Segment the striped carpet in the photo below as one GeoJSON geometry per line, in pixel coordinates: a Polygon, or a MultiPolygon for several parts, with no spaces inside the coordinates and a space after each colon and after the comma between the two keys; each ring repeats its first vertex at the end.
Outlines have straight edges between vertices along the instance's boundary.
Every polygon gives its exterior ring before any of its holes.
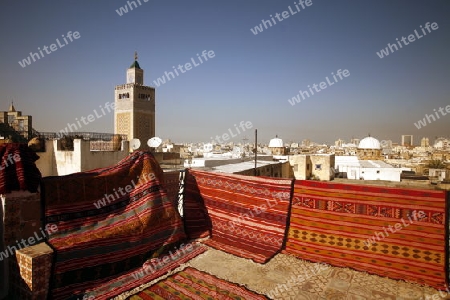
{"type": "Polygon", "coordinates": [[[444,289],[446,285],[446,264],[448,256],[446,248],[446,229],[449,223],[446,218],[447,204],[447,195],[445,191],[405,189],[311,181],[295,181],[289,232],[284,252],[296,255],[300,258],[316,262],[324,262],[336,266],[346,267],[396,279],[401,279],[431,286],[438,289],[444,289]]]}
{"type": "Polygon", "coordinates": [[[71,295],[81,295],[110,281],[110,289],[115,289],[114,279],[135,269],[140,268],[149,257],[160,254],[167,246],[178,242],[185,238],[182,222],[174,202],[169,200],[162,184],[163,180],[162,170],[156,160],[150,152],[136,151],[112,167],[57,177],[47,177],[42,180],[42,195],[44,204],[45,224],[57,225],[58,231],[51,235],[48,242],[55,252],[55,258],[50,293],[51,299],[66,299],[71,295]]]}
{"type": "Polygon", "coordinates": [[[122,293],[134,290],[137,287],[158,279],[160,277],[176,269],[183,264],[207,250],[206,246],[201,244],[193,243],[191,244],[181,244],[178,249],[176,248],[171,250],[167,253],[151,259],[145,262],[143,266],[137,269],[128,272],[109,281],[95,287],[85,292],[84,294],[87,299],[94,299],[98,300],[105,299],[109,299],[122,293]]]}
{"type": "Polygon", "coordinates": [[[244,258],[248,258],[263,264],[281,250],[287,224],[292,179],[279,179],[247,176],[222,174],[199,171],[190,171],[186,185],[187,192],[185,200],[189,210],[184,212],[187,218],[192,210],[192,204],[197,205],[197,213],[200,218],[188,222],[186,229],[188,233],[194,231],[201,233],[206,233],[207,224],[211,224],[211,238],[203,242],[210,246],[244,258]],[[203,216],[207,213],[207,218],[203,216]]]}
{"type": "Polygon", "coordinates": [[[178,300],[199,299],[212,300],[220,299],[227,300],[258,300],[267,299],[265,296],[254,293],[241,286],[229,282],[190,267],[177,273],[162,281],[157,283],[141,292],[128,298],[130,300],[165,300],[169,299],[178,300]]]}

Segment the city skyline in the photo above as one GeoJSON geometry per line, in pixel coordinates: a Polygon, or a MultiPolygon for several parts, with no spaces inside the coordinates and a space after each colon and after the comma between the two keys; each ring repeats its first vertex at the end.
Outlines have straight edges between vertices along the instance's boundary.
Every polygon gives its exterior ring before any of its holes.
{"type": "MultiPolygon", "coordinates": [[[[266,143],[277,135],[285,142],[301,142],[304,138],[319,143],[333,144],[339,138],[349,142],[352,137],[362,139],[369,134],[379,140],[389,140],[399,143],[402,135],[414,135],[414,145],[420,145],[421,138],[448,137],[450,118],[446,109],[450,104],[447,70],[450,66],[450,60],[446,54],[450,41],[449,19],[450,3],[445,1],[426,3],[419,1],[381,1],[364,3],[320,1],[239,2],[213,3],[201,0],[187,3],[179,1],[174,5],[159,1],[114,1],[100,3],[56,2],[26,4],[7,1],[0,13],[0,35],[4,40],[0,62],[0,88],[2,92],[2,111],[7,110],[12,99],[17,110],[33,117],[33,128],[43,132],[58,132],[114,101],[114,86],[126,83],[126,71],[134,59],[134,51],[139,53],[138,61],[144,72],[144,85],[156,86],[156,136],[176,142],[207,142],[232,130],[243,121],[253,124],[244,134],[250,141],[254,139],[254,129],[258,129],[258,141],[266,143]]],[[[113,113],[100,114],[77,131],[114,132],[113,113]]],[[[245,137],[243,133],[229,139],[238,144],[245,137]]]]}

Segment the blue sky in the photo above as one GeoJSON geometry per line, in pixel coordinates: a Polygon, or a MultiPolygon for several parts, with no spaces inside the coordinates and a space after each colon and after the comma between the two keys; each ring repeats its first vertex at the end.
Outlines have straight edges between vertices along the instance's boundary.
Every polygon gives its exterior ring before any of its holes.
{"type": "MultiPolygon", "coordinates": [[[[0,11],[0,70],[1,109],[6,111],[12,98],[17,109],[33,116],[34,128],[40,131],[58,131],[107,102],[114,102],[114,86],[126,82],[126,70],[133,61],[134,51],[138,51],[140,65],[145,71],[145,84],[154,86],[153,81],[179,64],[184,65],[204,50],[214,50],[215,57],[157,88],[156,95],[156,135],[178,142],[209,141],[211,137],[225,133],[241,121],[251,121],[254,128],[232,139],[237,142],[246,136],[253,140],[253,129],[257,128],[260,142],[267,142],[277,134],[286,142],[308,138],[314,141],[331,143],[340,138],[348,141],[351,137],[362,138],[370,134],[375,137],[399,142],[401,134],[412,134],[417,142],[422,137],[449,136],[450,115],[444,116],[420,129],[413,124],[435,110],[450,105],[449,91],[450,1],[312,1],[312,5],[256,35],[250,30],[272,15],[294,8],[294,1],[231,0],[227,1],[144,1],[136,8],[121,16],[115,11],[128,3],[122,0],[102,1],[19,1],[5,0],[0,11]],[[287,101],[310,85],[319,84],[339,69],[348,69],[350,76],[293,106],[287,101]],[[45,45],[49,45],[69,31],[78,31],[81,37],[23,68],[17,63],[45,45]],[[412,34],[428,22],[436,22],[439,28],[381,59],[376,53],[402,37],[412,34]]],[[[113,132],[113,114],[108,114],[81,128],[81,131],[113,132]]]]}

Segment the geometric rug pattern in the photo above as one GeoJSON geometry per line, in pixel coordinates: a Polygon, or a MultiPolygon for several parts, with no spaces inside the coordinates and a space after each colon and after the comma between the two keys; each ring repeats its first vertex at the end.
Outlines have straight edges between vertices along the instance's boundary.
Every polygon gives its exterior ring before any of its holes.
{"type": "Polygon", "coordinates": [[[217,249],[262,263],[266,262],[281,250],[286,230],[292,185],[292,179],[283,179],[224,174],[192,170],[188,176],[194,179],[187,182],[186,189],[189,193],[186,198],[198,199],[198,203],[204,203],[211,225],[211,238],[203,242],[217,249]],[[194,195],[193,183],[199,191],[194,195]]]}
{"type": "Polygon", "coordinates": [[[396,279],[402,279],[428,285],[440,289],[446,289],[447,248],[445,239],[449,221],[445,219],[447,208],[447,192],[439,190],[420,190],[358,185],[311,181],[295,181],[290,220],[290,225],[285,249],[283,253],[293,254],[303,259],[330,264],[336,266],[346,267],[396,279]]]}
{"type": "Polygon", "coordinates": [[[220,279],[216,277],[189,267],[159,282],[139,293],[128,298],[131,300],[149,300],[153,299],[157,300],[168,299],[223,299],[248,300],[257,300],[268,299],[264,296],[255,294],[245,288],[220,279]]]}

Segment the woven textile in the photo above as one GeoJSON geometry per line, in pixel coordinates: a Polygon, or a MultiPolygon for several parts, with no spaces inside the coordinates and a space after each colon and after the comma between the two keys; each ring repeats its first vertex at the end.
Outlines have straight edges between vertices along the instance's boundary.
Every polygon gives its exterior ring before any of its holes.
{"type": "Polygon", "coordinates": [[[163,247],[179,241],[185,237],[180,216],[173,204],[168,198],[162,184],[162,170],[151,153],[139,151],[131,154],[115,166],[81,173],[58,177],[47,177],[43,179],[42,193],[44,205],[45,223],[56,225],[59,230],[49,237],[49,243],[55,251],[55,259],[51,287],[51,299],[64,299],[71,295],[85,292],[113,279],[122,274],[139,267],[152,255],[160,252],[163,247]]]}
{"type": "Polygon", "coordinates": [[[157,300],[170,299],[212,299],[254,300],[269,299],[264,296],[250,291],[245,288],[218,278],[201,271],[189,267],[184,270],[173,275],[164,280],[137,294],[127,299],[134,300],[149,300],[153,299],[157,300]]]}
{"type": "Polygon", "coordinates": [[[173,202],[176,207],[178,206],[178,198],[180,187],[180,171],[172,171],[170,172],[164,172],[164,186],[166,190],[169,200],[173,202]]]}
{"type": "Polygon", "coordinates": [[[337,266],[348,267],[378,275],[425,284],[442,290],[446,283],[446,264],[447,260],[445,236],[448,225],[446,200],[447,196],[445,191],[406,189],[372,186],[330,183],[311,181],[295,181],[290,224],[285,251],[301,258],[317,262],[324,262],[337,266]]]}
{"type": "Polygon", "coordinates": [[[186,189],[192,203],[194,198],[198,205],[203,201],[208,213],[211,224],[211,239],[205,241],[204,243],[215,248],[241,257],[248,258],[260,263],[265,263],[281,249],[286,230],[290,200],[292,180],[288,179],[279,179],[234,175],[228,175],[198,171],[191,171],[189,176],[195,179],[188,179],[186,189]],[[192,194],[198,188],[199,195],[192,194]],[[195,183],[197,187],[190,186],[195,183]]]}
{"type": "Polygon", "coordinates": [[[35,162],[39,157],[36,153],[29,148],[26,144],[9,143],[0,145],[0,194],[10,193],[11,191],[18,190],[27,190],[30,192],[36,192],[41,179],[41,174],[38,168],[36,167],[35,162]]]}
{"type": "Polygon", "coordinates": [[[206,247],[200,244],[190,244],[186,245],[182,244],[178,249],[176,248],[168,253],[146,261],[143,266],[113,279],[86,292],[83,294],[77,295],[77,298],[82,299],[83,297],[98,300],[109,299],[122,293],[133,289],[141,285],[149,282],[175,269],[184,263],[206,251],[206,247]]]}
{"type": "Polygon", "coordinates": [[[195,177],[191,175],[191,171],[186,170],[186,174],[183,197],[183,218],[185,231],[188,237],[191,239],[203,238],[209,236],[211,232],[211,221],[209,217],[205,206],[204,201],[200,193],[195,177]]]}

